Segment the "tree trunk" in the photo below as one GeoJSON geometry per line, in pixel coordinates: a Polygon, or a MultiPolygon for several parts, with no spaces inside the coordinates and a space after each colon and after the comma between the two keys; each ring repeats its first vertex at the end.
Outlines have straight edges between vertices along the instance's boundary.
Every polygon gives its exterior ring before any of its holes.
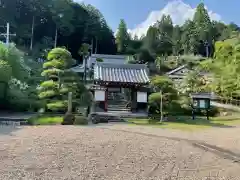
{"type": "Polygon", "coordinates": [[[30,51],[31,49],[31,52],[33,48],[34,34],[35,20],[35,16],[33,16],[32,23],[31,37],[30,51]]]}

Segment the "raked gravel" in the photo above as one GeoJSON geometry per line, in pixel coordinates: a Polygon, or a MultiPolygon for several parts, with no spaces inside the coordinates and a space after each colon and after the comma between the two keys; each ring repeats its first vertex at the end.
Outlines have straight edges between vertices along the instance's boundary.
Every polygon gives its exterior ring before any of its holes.
{"type": "MultiPolygon", "coordinates": [[[[142,129],[138,126],[131,127],[127,125],[114,125],[106,127],[111,129],[102,128],[105,126],[89,126],[85,127],[77,126],[60,126],[18,127],[0,126],[0,180],[179,180],[200,180],[204,179],[215,180],[240,180],[240,165],[209,152],[193,146],[184,141],[177,141],[159,137],[153,137],[132,133],[117,131],[123,129],[133,132],[142,132],[151,133],[151,129],[142,129]]],[[[161,129],[156,130],[152,129],[155,133],[161,129]]]]}

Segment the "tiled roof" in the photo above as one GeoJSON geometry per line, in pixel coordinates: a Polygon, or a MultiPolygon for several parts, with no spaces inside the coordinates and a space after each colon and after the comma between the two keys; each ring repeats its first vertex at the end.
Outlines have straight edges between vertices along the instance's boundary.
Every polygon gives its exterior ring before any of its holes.
{"type": "Polygon", "coordinates": [[[120,65],[118,64],[102,63],[99,62],[95,64],[94,69],[94,80],[97,81],[111,82],[126,83],[146,84],[150,82],[148,75],[148,67],[147,69],[146,65],[140,64],[122,64],[120,65]]]}

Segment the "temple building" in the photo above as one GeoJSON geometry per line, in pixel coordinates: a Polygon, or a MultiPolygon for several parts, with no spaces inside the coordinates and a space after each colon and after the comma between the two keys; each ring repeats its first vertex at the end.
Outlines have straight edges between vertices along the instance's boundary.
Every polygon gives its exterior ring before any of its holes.
{"type": "Polygon", "coordinates": [[[142,112],[147,112],[147,108],[149,85],[148,69],[146,65],[142,64],[127,64],[128,56],[118,55],[114,55],[92,54],[87,61],[80,65],[73,67],[72,70],[77,73],[81,76],[83,76],[85,67],[84,65],[86,64],[87,73],[92,71],[92,76],[88,78],[88,86],[93,93],[95,100],[95,108],[94,108],[96,112],[135,112],[133,113],[142,112]],[[99,63],[98,59],[103,60],[99,63]]]}
{"type": "Polygon", "coordinates": [[[117,64],[101,62],[97,62],[94,67],[94,85],[92,89],[95,99],[97,103],[97,111],[111,112],[116,111],[126,111],[135,113],[138,112],[147,112],[148,92],[149,79],[148,74],[148,69],[146,65],[138,64],[117,64]]]}

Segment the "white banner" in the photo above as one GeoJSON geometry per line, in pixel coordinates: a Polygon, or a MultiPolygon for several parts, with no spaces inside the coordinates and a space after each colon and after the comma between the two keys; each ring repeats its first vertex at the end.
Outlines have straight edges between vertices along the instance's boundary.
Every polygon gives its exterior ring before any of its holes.
{"type": "Polygon", "coordinates": [[[95,94],[94,92],[95,96],[95,101],[105,101],[105,91],[101,90],[95,90],[95,94]]]}
{"type": "Polygon", "coordinates": [[[137,102],[146,103],[147,103],[147,93],[145,92],[137,92],[137,102]]]}

